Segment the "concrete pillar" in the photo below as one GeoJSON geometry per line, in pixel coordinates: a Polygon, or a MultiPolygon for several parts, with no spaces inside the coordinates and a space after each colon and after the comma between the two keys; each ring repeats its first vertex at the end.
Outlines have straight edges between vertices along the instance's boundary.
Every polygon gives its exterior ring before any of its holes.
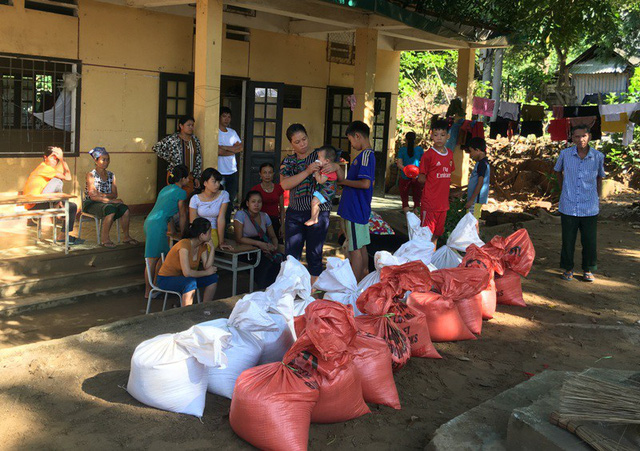
{"type": "Polygon", "coordinates": [[[195,67],[194,94],[194,113],[196,134],[201,141],[203,157],[203,167],[217,167],[219,110],[221,102],[220,93],[223,28],[223,0],[197,0],[196,7],[195,67]]]}
{"type": "MultiPolygon", "coordinates": [[[[461,97],[466,119],[471,119],[471,115],[473,94],[473,85],[475,65],[475,49],[466,48],[458,50],[457,81],[456,90],[457,96],[461,97]]],[[[469,167],[469,156],[458,145],[454,151],[454,162],[456,170],[452,176],[452,183],[462,186],[468,185],[469,167]]]]}
{"type": "Polygon", "coordinates": [[[356,30],[356,35],[355,42],[356,46],[355,65],[354,92],[356,99],[356,104],[353,114],[353,119],[362,121],[371,127],[373,127],[375,95],[375,81],[377,58],[377,49],[378,29],[361,28],[356,30]]]}

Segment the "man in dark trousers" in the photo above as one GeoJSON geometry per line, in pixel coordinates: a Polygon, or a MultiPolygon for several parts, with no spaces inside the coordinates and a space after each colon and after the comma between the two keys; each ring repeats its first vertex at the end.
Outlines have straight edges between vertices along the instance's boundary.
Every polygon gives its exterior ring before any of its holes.
{"type": "Polygon", "coordinates": [[[575,242],[579,230],[581,235],[583,280],[587,282],[594,282],[593,271],[597,270],[597,221],[599,210],[599,202],[602,189],[602,180],[605,176],[604,165],[604,155],[589,146],[590,132],[588,126],[580,125],[571,129],[573,146],[561,151],[554,168],[557,174],[561,190],[559,209],[561,214],[562,240],[561,259],[560,266],[564,271],[561,277],[565,280],[573,280],[575,242]]]}

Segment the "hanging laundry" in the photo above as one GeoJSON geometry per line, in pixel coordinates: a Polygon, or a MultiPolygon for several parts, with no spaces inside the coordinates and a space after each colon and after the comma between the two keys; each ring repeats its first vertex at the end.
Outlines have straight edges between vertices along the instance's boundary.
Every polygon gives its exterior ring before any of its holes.
{"type": "Polygon", "coordinates": [[[626,127],[629,121],[627,113],[618,113],[620,114],[606,115],[601,116],[601,128],[602,132],[615,133],[626,133],[626,127]]]}
{"type": "Polygon", "coordinates": [[[626,103],[624,104],[608,104],[599,106],[599,114],[604,116],[605,115],[611,115],[615,114],[626,113],[629,117],[635,111],[640,110],[640,103],[626,103]]]}
{"type": "Polygon", "coordinates": [[[574,117],[568,118],[570,125],[571,129],[578,126],[587,126],[591,132],[596,122],[596,116],[586,116],[584,117],[574,117]]]}
{"type": "Polygon", "coordinates": [[[637,125],[640,124],[640,110],[635,110],[634,112],[630,114],[629,119],[630,122],[632,122],[637,125]]]}
{"type": "Polygon", "coordinates": [[[464,119],[457,119],[451,126],[449,130],[449,138],[444,146],[452,150],[454,150],[458,144],[458,140],[459,136],[460,128],[464,121],[464,119]]]}
{"type": "Polygon", "coordinates": [[[564,106],[560,105],[554,105],[552,108],[553,113],[553,117],[556,119],[560,119],[564,118],[564,106]]]}
{"type": "Polygon", "coordinates": [[[499,118],[508,119],[514,121],[518,121],[520,114],[520,105],[517,103],[501,101],[499,105],[497,117],[499,118]]]}
{"type": "Polygon", "coordinates": [[[72,93],[64,90],[59,93],[59,94],[53,107],[52,108],[41,113],[31,113],[35,118],[42,121],[48,125],[60,130],[71,131],[71,116],[72,110],[71,106],[72,97],[72,93]]]}
{"type": "Polygon", "coordinates": [[[561,118],[559,119],[552,119],[549,124],[548,130],[552,141],[567,141],[569,138],[569,120],[566,118],[561,118]]]}
{"type": "Polygon", "coordinates": [[[523,105],[521,111],[521,119],[524,121],[543,121],[545,117],[544,107],[541,105],[523,105]]]}
{"type": "Polygon", "coordinates": [[[475,120],[471,121],[469,120],[465,120],[460,127],[459,140],[460,145],[463,149],[467,148],[470,140],[475,137],[484,138],[484,130],[483,123],[475,120]]]}
{"type": "Polygon", "coordinates": [[[493,139],[497,139],[498,135],[504,138],[506,137],[510,140],[514,135],[518,133],[518,122],[499,116],[496,121],[490,123],[490,131],[489,138],[493,139]]]}
{"type": "Polygon", "coordinates": [[[601,125],[600,112],[598,106],[564,106],[564,117],[568,118],[581,117],[595,117],[595,123],[591,127],[591,139],[596,140],[601,139],[602,134],[601,131],[601,125]]]}
{"type": "Polygon", "coordinates": [[[495,105],[495,100],[491,99],[484,98],[478,97],[473,98],[472,114],[475,114],[485,116],[492,117],[495,105]]]}
{"type": "Polygon", "coordinates": [[[540,138],[543,134],[543,126],[542,121],[522,121],[521,126],[520,135],[526,137],[532,134],[540,138]]]}

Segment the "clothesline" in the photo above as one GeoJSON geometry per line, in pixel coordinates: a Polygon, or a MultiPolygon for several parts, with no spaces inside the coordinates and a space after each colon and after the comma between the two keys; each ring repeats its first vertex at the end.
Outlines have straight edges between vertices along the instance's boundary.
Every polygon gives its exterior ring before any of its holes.
{"type": "MultiPolygon", "coordinates": [[[[626,103],[595,106],[569,106],[553,105],[552,110],[553,119],[549,121],[547,129],[553,141],[568,141],[571,128],[580,125],[585,125],[590,128],[592,139],[601,139],[603,133],[623,133],[623,145],[627,146],[632,142],[635,125],[640,123],[640,103],[626,103]]],[[[501,101],[498,105],[496,117],[490,123],[490,138],[494,139],[500,136],[510,138],[514,135],[528,136],[532,134],[540,138],[544,133],[543,125],[546,115],[544,106],[501,101]]],[[[472,113],[492,118],[496,109],[496,100],[474,96],[472,113]]]]}

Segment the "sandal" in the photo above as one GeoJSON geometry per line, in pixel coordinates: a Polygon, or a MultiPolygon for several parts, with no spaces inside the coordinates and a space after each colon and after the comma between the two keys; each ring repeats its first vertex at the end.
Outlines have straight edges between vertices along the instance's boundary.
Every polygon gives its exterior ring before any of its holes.
{"type": "Polygon", "coordinates": [[[595,280],[593,275],[592,272],[588,271],[585,271],[583,275],[583,281],[588,282],[594,282],[594,280],[595,280]]]}
{"type": "Polygon", "coordinates": [[[137,239],[131,238],[127,240],[124,240],[123,242],[124,244],[137,245],[140,243],[136,240],[137,239]]]}
{"type": "Polygon", "coordinates": [[[566,271],[561,274],[561,278],[566,281],[569,281],[573,279],[573,271],[566,271]]]}
{"type": "Polygon", "coordinates": [[[116,244],[110,241],[108,242],[101,243],[101,246],[107,248],[112,249],[116,247],[116,244]]]}

